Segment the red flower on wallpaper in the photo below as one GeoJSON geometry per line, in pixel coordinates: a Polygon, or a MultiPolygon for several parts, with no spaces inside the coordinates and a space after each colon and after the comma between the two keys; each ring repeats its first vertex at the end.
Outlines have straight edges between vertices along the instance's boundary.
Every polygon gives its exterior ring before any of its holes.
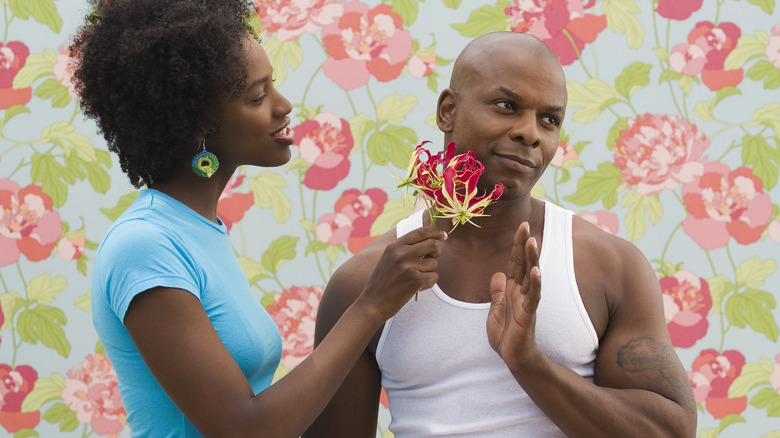
{"type": "Polygon", "coordinates": [[[678,20],[684,20],[690,17],[692,13],[698,10],[702,7],[703,0],[659,0],[656,12],[663,17],[666,18],[678,20]]]}
{"type": "Polygon", "coordinates": [[[688,41],[704,50],[706,54],[706,61],[701,72],[703,82],[710,90],[715,91],[727,86],[736,86],[743,80],[743,72],[742,68],[734,70],[724,70],[724,63],[726,58],[736,46],[741,34],[739,27],[733,23],[727,22],[721,22],[716,26],[708,21],[703,21],[696,24],[695,28],[688,34],[688,41]]]}
{"type": "Polygon", "coordinates": [[[371,76],[382,82],[393,80],[400,75],[413,49],[412,40],[408,30],[404,29],[402,17],[393,11],[390,5],[382,4],[372,8],[361,2],[354,1],[344,4],[343,15],[335,22],[322,28],[322,36],[325,49],[329,56],[323,65],[323,72],[343,89],[350,90],[365,85],[371,76]]]}
{"type": "Polygon", "coordinates": [[[292,369],[305,359],[313,351],[315,323],[318,307],[324,291],[324,286],[306,287],[293,286],[288,289],[283,290],[281,294],[277,293],[273,304],[269,305],[266,309],[277,325],[281,333],[283,345],[282,363],[288,368],[292,369]]]}
{"type": "Polygon", "coordinates": [[[769,380],[771,386],[774,391],[780,396],[780,352],[775,357],[775,361],[772,372],[770,373],[769,380]]]}
{"type": "Polygon", "coordinates": [[[62,399],[69,409],[76,413],[76,417],[81,424],[88,424],[97,435],[104,435],[115,436],[124,428],[126,415],[125,409],[119,394],[117,376],[107,356],[100,353],[93,355],[88,355],[82,363],[80,369],[68,371],[64,387],[61,393],[62,399]]]}
{"type": "Polygon", "coordinates": [[[81,235],[79,236],[65,236],[58,241],[57,248],[58,253],[64,260],[76,260],[84,254],[86,243],[85,236],[81,235]]]}
{"type": "Polygon", "coordinates": [[[347,216],[352,221],[352,230],[348,239],[347,244],[349,251],[354,254],[365,248],[375,237],[370,235],[370,229],[376,219],[383,211],[388,199],[386,192],[378,188],[370,188],[361,193],[358,189],[349,189],[343,192],[342,196],[336,202],[334,206],[334,210],[347,216]]]}
{"type": "Polygon", "coordinates": [[[595,225],[601,229],[612,234],[616,234],[619,229],[619,220],[617,214],[604,210],[600,210],[592,213],[588,211],[582,211],[578,213],[578,216],[595,225]]]}
{"type": "Polygon", "coordinates": [[[703,173],[703,165],[699,160],[703,151],[709,146],[710,142],[695,125],[680,117],[652,114],[644,114],[628,120],[628,127],[620,132],[613,152],[614,162],[623,175],[621,182],[636,188],[637,192],[643,195],[656,195],[665,189],[674,190],[681,184],[693,181],[703,173]]]}
{"type": "Polygon", "coordinates": [[[696,403],[705,403],[706,409],[714,418],[719,419],[729,415],[742,413],[746,408],[748,397],[728,398],[728,390],[732,383],[740,374],[745,362],[744,356],[736,350],[729,350],[719,353],[713,349],[704,349],[694,361],[688,375],[693,388],[696,403]]]}
{"type": "Polygon", "coordinates": [[[578,159],[578,153],[574,148],[569,142],[561,141],[559,144],[555,154],[550,163],[553,167],[563,167],[567,163],[574,160],[578,159]]]}
{"type": "Polygon", "coordinates": [[[353,230],[352,220],[345,214],[340,212],[332,212],[324,215],[319,219],[315,228],[315,234],[320,241],[333,245],[340,245],[345,243],[349,238],[353,230]]]}
{"type": "Polygon", "coordinates": [[[5,44],[0,41],[0,109],[6,109],[16,105],[23,105],[30,101],[32,96],[32,88],[28,87],[17,89],[12,88],[13,81],[20,69],[24,66],[29,55],[29,48],[23,43],[19,41],[11,41],[5,44]]]}
{"type": "Polygon", "coordinates": [[[73,64],[73,60],[68,49],[67,44],[62,44],[59,48],[53,71],[56,79],[61,83],[63,87],[67,88],[69,95],[72,99],[78,99],[78,93],[75,86],[72,82],[72,77],[76,67],[73,64]]]}
{"type": "Polygon", "coordinates": [[[436,68],[437,57],[435,53],[429,53],[424,55],[415,54],[409,58],[407,66],[410,75],[417,78],[423,78],[429,76],[436,68]]]}
{"type": "Polygon", "coordinates": [[[276,38],[281,41],[290,41],[298,39],[304,33],[314,33],[321,27],[332,23],[343,14],[343,6],[339,0],[255,0],[254,4],[256,12],[263,24],[260,30],[265,32],[274,33],[276,38]]]}
{"type": "Polygon", "coordinates": [[[764,192],[762,180],[755,176],[750,168],[742,167],[732,170],[722,162],[709,162],[704,165],[704,174],[696,180],[684,185],[682,191],[684,203],[689,215],[682,223],[684,231],[706,251],[724,247],[732,237],[740,244],[746,245],[757,241],[772,218],[772,203],[768,194],[764,192]]]}
{"type": "Polygon", "coordinates": [[[769,37],[769,42],[765,48],[765,52],[769,61],[775,68],[780,69],[780,26],[772,26],[771,33],[769,37]]]}
{"type": "Polygon", "coordinates": [[[333,188],[348,175],[351,164],[348,158],[354,144],[349,123],[345,120],[333,114],[326,112],[321,112],[312,119],[308,120],[293,128],[296,140],[295,146],[298,148],[301,158],[310,164],[303,179],[304,186],[317,190],[329,190],[333,188]]]}
{"type": "Polygon", "coordinates": [[[228,231],[232,228],[233,223],[241,221],[245,213],[254,203],[254,195],[251,193],[244,193],[234,192],[234,190],[241,186],[245,178],[244,174],[233,177],[229,183],[225,187],[218,200],[217,213],[218,217],[224,222],[228,231]]]}
{"type": "Polygon", "coordinates": [[[58,212],[52,210],[52,202],[50,197],[42,192],[40,186],[34,185],[29,185],[21,189],[17,183],[4,178],[0,183],[0,266],[5,266],[16,262],[22,253],[31,261],[40,261],[50,256],[62,232],[62,224],[58,212]]]}
{"type": "Polygon", "coordinates": [[[586,44],[594,43],[599,33],[607,26],[606,17],[584,13],[583,0],[513,0],[512,6],[506,8],[505,12],[512,31],[523,33],[527,32],[543,40],[553,51],[563,65],[569,65],[578,59],[586,44]]]}
{"type": "Polygon", "coordinates": [[[6,364],[0,364],[0,424],[8,433],[13,433],[22,429],[31,429],[38,425],[40,421],[40,411],[36,411],[27,413],[21,413],[21,407],[22,403],[26,397],[33,389],[34,385],[38,378],[38,374],[32,367],[25,365],[20,365],[13,368],[6,364]]]}
{"type": "Polygon", "coordinates": [[[663,295],[664,312],[667,322],[667,327],[672,343],[676,347],[688,348],[706,335],[709,324],[706,318],[712,307],[712,300],[707,281],[691,272],[686,270],[679,270],[672,276],[660,278],[660,284],[663,295]]]}
{"type": "Polygon", "coordinates": [[[682,43],[676,45],[672,50],[669,56],[669,61],[670,65],[673,70],[688,76],[696,76],[702,72],[707,61],[707,51],[700,46],[695,44],[682,43]]]}

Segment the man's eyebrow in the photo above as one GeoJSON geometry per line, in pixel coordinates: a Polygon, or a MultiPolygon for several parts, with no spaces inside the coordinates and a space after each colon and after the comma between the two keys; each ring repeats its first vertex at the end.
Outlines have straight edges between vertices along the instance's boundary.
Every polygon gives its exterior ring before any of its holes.
{"type": "MultiPolygon", "coordinates": [[[[522,96],[507,88],[503,86],[499,86],[497,90],[504,94],[511,99],[516,101],[521,102],[525,100],[522,96]]],[[[565,107],[556,105],[548,105],[544,108],[546,112],[555,113],[565,113],[565,107]]]]}

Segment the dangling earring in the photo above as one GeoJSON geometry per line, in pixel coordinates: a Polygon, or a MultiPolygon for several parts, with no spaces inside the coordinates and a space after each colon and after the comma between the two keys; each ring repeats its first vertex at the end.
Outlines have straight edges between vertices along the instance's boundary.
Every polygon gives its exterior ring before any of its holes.
{"type": "Polygon", "coordinates": [[[219,168],[219,161],[215,155],[207,151],[205,147],[205,137],[200,142],[200,152],[196,154],[192,161],[192,169],[195,174],[200,177],[210,178],[219,168]]]}

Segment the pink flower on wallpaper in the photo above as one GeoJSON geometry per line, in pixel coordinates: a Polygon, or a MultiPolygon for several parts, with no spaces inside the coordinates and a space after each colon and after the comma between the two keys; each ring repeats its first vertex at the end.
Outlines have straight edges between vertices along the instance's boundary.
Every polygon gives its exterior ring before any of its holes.
{"type": "Polygon", "coordinates": [[[699,131],[695,125],[680,117],[652,114],[643,114],[634,119],[629,119],[627,128],[620,131],[613,154],[615,164],[623,175],[621,182],[636,188],[637,192],[643,195],[654,195],[666,189],[675,190],[680,184],[693,181],[703,173],[703,165],[699,160],[703,151],[711,144],[703,133],[699,131]]]}
{"type": "Polygon", "coordinates": [[[116,436],[123,428],[125,424],[126,413],[121,399],[119,395],[117,376],[107,356],[100,353],[93,355],[88,355],[82,363],[80,369],[68,371],[64,387],[61,393],[64,403],[75,413],[78,420],[81,424],[88,424],[97,435],[103,435],[116,436]]]}
{"type": "Polygon", "coordinates": [[[684,20],[690,17],[692,13],[698,10],[702,7],[703,0],[659,0],[656,12],[663,17],[666,18],[678,20],[684,20]]]}
{"type": "Polygon", "coordinates": [[[266,308],[278,327],[281,333],[283,344],[282,362],[286,368],[292,369],[305,359],[313,351],[315,322],[320,301],[324,290],[324,286],[306,287],[293,286],[288,289],[283,290],[281,294],[275,294],[275,302],[266,308]]]}
{"type": "MultiPolygon", "coordinates": [[[[0,301],[0,328],[2,328],[5,321],[5,316],[3,312],[2,304],[0,301]]],[[[0,347],[2,344],[2,337],[0,337],[0,347]]]]}
{"type": "Polygon", "coordinates": [[[770,222],[767,228],[769,238],[775,242],[780,243],[780,217],[770,222]]]}
{"type": "Polygon", "coordinates": [[[743,72],[741,68],[734,70],[724,70],[724,63],[726,58],[736,46],[741,33],[739,27],[733,23],[727,22],[722,22],[716,26],[708,21],[703,21],[696,24],[695,28],[688,34],[688,42],[702,48],[706,54],[706,62],[701,72],[702,80],[712,91],[716,91],[727,86],[736,86],[743,80],[743,72]]]}
{"type": "Polygon", "coordinates": [[[599,34],[607,25],[606,17],[584,13],[583,0],[513,0],[512,6],[506,8],[505,12],[512,31],[522,33],[529,33],[543,40],[553,51],[563,65],[569,65],[578,59],[586,44],[593,43],[599,34]]]}
{"type": "Polygon", "coordinates": [[[722,162],[709,162],[704,165],[704,174],[696,180],[684,185],[682,192],[685,205],[689,215],[682,223],[684,231],[706,251],[724,247],[732,237],[739,243],[744,245],[757,242],[773,215],[771,199],[763,190],[763,182],[755,176],[750,168],[742,167],[732,170],[722,162]]]}
{"type": "Polygon", "coordinates": [[[56,79],[67,89],[69,94],[72,99],[78,99],[79,97],[75,86],[71,81],[72,76],[76,68],[72,64],[69,51],[66,44],[62,44],[59,48],[55,65],[53,71],[56,79]]]}
{"type": "Polygon", "coordinates": [[[769,61],[775,68],[780,69],[780,26],[776,26],[778,25],[772,27],[768,45],[766,47],[765,52],[769,61]]]}
{"type": "Polygon", "coordinates": [[[600,210],[592,213],[588,211],[582,211],[578,213],[578,216],[595,225],[601,229],[612,234],[616,234],[619,229],[619,220],[617,214],[604,210],[600,210]]]}
{"type": "Polygon", "coordinates": [[[76,260],[84,254],[86,242],[84,235],[71,237],[66,236],[60,239],[57,245],[57,252],[64,260],[76,260]]]}
{"type": "Polygon", "coordinates": [[[347,244],[350,252],[356,254],[367,246],[375,237],[370,235],[370,229],[379,214],[381,214],[388,199],[387,195],[382,189],[376,188],[370,188],[361,193],[358,189],[351,189],[344,191],[340,199],[338,199],[334,206],[334,210],[347,216],[352,221],[352,229],[347,244]]]}
{"type": "Polygon", "coordinates": [[[322,36],[325,49],[329,56],[323,65],[323,72],[344,90],[351,90],[365,85],[371,76],[382,82],[393,80],[400,75],[413,49],[410,33],[404,28],[401,16],[392,11],[391,5],[381,4],[372,8],[361,2],[353,1],[345,4],[343,14],[336,22],[323,27],[322,36]]]}
{"type": "Polygon", "coordinates": [[[0,364],[0,424],[8,433],[13,433],[23,429],[32,429],[40,423],[40,411],[21,413],[21,405],[25,398],[33,389],[39,375],[32,367],[25,365],[20,365],[13,368],[6,364],[0,364]]]}
{"type": "Polygon", "coordinates": [[[239,175],[233,177],[229,183],[225,187],[218,200],[217,213],[218,217],[224,222],[229,232],[233,224],[242,220],[245,213],[254,203],[254,195],[250,193],[233,192],[239,188],[245,179],[245,175],[239,175]]]}
{"type": "Polygon", "coordinates": [[[256,12],[263,24],[261,31],[275,33],[275,37],[281,41],[290,41],[298,39],[304,33],[315,33],[320,27],[331,24],[343,14],[343,6],[339,0],[255,0],[254,3],[256,12]]]}
{"type": "Polygon", "coordinates": [[[694,361],[688,375],[693,388],[696,403],[705,403],[706,409],[714,418],[719,419],[731,414],[739,414],[745,410],[747,405],[747,397],[728,398],[728,390],[733,381],[739,376],[745,363],[745,358],[739,351],[729,350],[719,353],[713,349],[704,349],[694,361]]]}
{"type": "Polygon", "coordinates": [[[320,241],[333,245],[340,245],[345,243],[349,238],[353,230],[352,220],[345,214],[339,212],[337,213],[328,213],[324,215],[319,219],[315,229],[315,234],[320,241]]]}
{"type": "Polygon", "coordinates": [[[62,232],[62,226],[59,213],[53,210],[51,198],[42,192],[39,185],[29,185],[22,189],[13,181],[3,178],[0,182],[0,266],[5,266],[16,262],[22,253],[31,261],[40,261],[50,256],[55,245],[62,232]]]}
{"type": "Polygon", "coordinates": [[[669,56],[669,61],[670,65],[673,70],[688,76],[696,76],[701,73],[707,60],[705,49],[696,44],[681,43],[676,45],[672,50],[669,56]]]}
{"type": "Polygon", "coordinates": [[[32,96],[32,88],[28,87],[17,89],[12,88],[13,81],[20,69],[24,66],[29,55],[29,49],[23,42],[17,41],[11,41],[5,44],[0,41],[0,109],[6,109],[16,105],[23,105],[30,101],[32,96]]]}
{"type": "Polygon", "coordinates": [[[712,307],[712,301],[707,281],[691,272],[686,270],[679,270],[672,276],[660,278],[660,284],[663,295],[664,312],[672,344],[676,347],[687,348],[706,335],[709,324],[706,318],[712,307]]]}
{"type": "Polygon", "coordinates": [[[578,159],[578,153],[569,142],[560,141],[555,154],[550,163],[551,165],[556,167],[560,167],[564,166],[568,162],[578,159]]]}
{"type": "Polygon", "coordinates": [[[775,363],[773,366],[773,370],[770,374],[769,379],[770,384],[773,390],[780,396],[780,353],[775,358],[775,363]]]}
{"type": "Polygon", "coordinates": [[[407,66],[409,74],[414,77],[419,78],[423,78],[428,76],[435,70],[436,66],[437,57],[435,53],[430,53],[426,55],[420,55],[416,54],[410,57],[407,66]]]}
{"type": "Polygon", "coordinates": [[[311,165],[307,170],[303,180],[304,186],[317,190],[329,190],[333,188],[348,175],[351,164],[348,158],[354,144],[349,124],[347,121],[331,113],[321,112],[312,119],[308,120],[293,128],[296,140],[296,144],[302,159],[311,165]]]}

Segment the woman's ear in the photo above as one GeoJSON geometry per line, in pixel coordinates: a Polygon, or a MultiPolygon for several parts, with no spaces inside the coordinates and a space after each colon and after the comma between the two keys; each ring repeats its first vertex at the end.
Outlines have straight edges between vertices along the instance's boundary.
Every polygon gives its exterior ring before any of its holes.
{"type": "Polygon", "coordinates": [[[456,105],[456,93],[448,88],[442,91],[438,99],[436,118],[437,124],[440,130],[445,133],[448,133],[452,131],[455,107],[456,105]]]}

